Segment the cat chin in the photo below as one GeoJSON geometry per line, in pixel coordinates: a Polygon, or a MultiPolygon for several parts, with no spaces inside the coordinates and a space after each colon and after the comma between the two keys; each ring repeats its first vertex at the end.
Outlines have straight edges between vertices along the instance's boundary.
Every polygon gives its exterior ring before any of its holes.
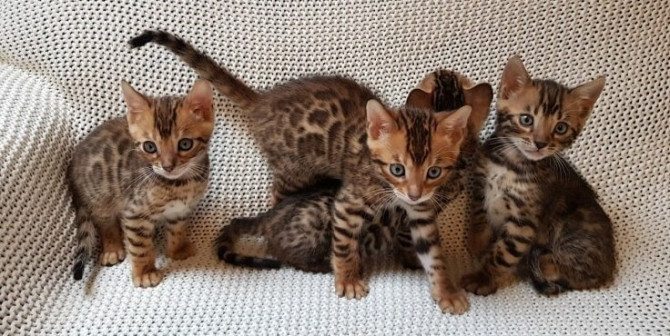
{"type": "Polygon", "coordinates": [[[183,169],[185,168],[180,167],[176,169],[171,172],[167,172],[162,169],[162,168],[153,166],[152,168],[154,172],[162,177],[163,177],[170,180],[175,180],[181,178],[186,175],[188,169],[183,169]]]}
{"type": "Polygon", "coordinates": [[[426,195],[422,196],[419,200],[414,201],[410,199],[405,195],[399,192],[394,189],[394,193],[397,198],[402,202],[408,205],[417,205],[426,202],[432,198],[433,194],[426,195]]]}
{"type": "Polygon", "coordinates": [[[529,151],[521,149],[522,154],[528,159],[532,161],[539,161],[551,155],[541,153],[538,151],[529,151]]]}

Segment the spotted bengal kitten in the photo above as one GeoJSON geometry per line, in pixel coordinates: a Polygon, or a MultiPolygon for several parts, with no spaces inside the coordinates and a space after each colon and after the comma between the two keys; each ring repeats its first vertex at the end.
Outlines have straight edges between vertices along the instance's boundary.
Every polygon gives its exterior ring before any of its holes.
{"type": "MultiPolygon", "coordinates": [[[[362,299],[369,289],[361,274],[361,257],[358,248],[362,229],[384,206],[400,206],[406,213],[413,241],[431,283],[433,297],[444,312],[461,313],[467,309],[467,297],[449,279],[443,258],[435,219],[441,208],[439,202],[445,189],[449,189],[450,172],[458,158],[460,146],[466,134],[466,126],[471,108],[466,106],[450,113],[436,114],[426,108],[407,106],[396,110],[385,107],[371,91],[351,80],[339,77],[311,77],[289,81],[263,93],[254,91],[206,56],[181,39],[162,31],[147,31],[130,41],[133,48],[155,41],[178,55],[202,77],[211,81],[217,89],[247,111],[251,121],[252,132],[265,155],[274,175],[273,194],[276,205],[286,197],[326,178],[342,180],[343,185],[336,194],[333,206],[333,236],[331,261],[335,276],[336,295],[362,299]]],[[[480,93],[477,89],[468,91],[468,95],[480,93]]]]}
{"type": "MultiPolygon", "coordinates": [[[[339,180],[323,181],[317,186],[286,197],[270,210],[255,217],[235,218],[227,225],[222,228],[215,242],[215,248],[220,259],[234,265],[261,268],[279,268],[283,263],[308,272],[327,272],[331,270],[330,255],[331,250],[333,223],[331,212],[336,193],[342,184],[339,180]],[[241,255],[234,252],[234,245],[244,235],[264,237],[267,244],[267,251],[273,258],[263,258],[241,255]]],[[[378,212],[374,220],[363,224],[359,239],[359,251],[365,264],[370,264],[380,258],[395,254],[405,267],[414,269],[421,267],[411,240],[411,233],[406,221],[406,212],[400,207],[387,207],[378,212]]],[[[464,87],[469,88],[473,86],[471,81],[455,72],[444,70],[439,70],[430,74],[420,83],[419,88],[426,93],[414,91],[407,104],[422,105],[433,110],[453,110],[465,106],[464,87]]],[[[443,194],[445,203],[455,198],[462,189],[468,164],[464,162],[471,157],[479,135],[468,133],[468,146],[464,144],[462,148],[468,147],[468,152],[461,154],[452,171],[450,192],[443,194]]],[[[480,125],[488,114],[488,106],[492,97],[490,86],[485,86],[489,91],[487,101],[476,106],[485,108],[472,111],[471,119],[478,118],[480,125]]]]}
{"type": "Polygon", "coordinates": [[[199,79],[186,97],[165,97],[151,98],[137,92],[126,82],[122,82],[122,92],[128,107],[126,117],[117,118],[103,123],[76,146],[67,174],[76,212],[77,238],[78,245],[73,272],[76,281],[82,278],[85,265],[95,245],[97,232],[102,242],[101,264],[109,267],[124,260],[126,251],[131,255],[132,279],[135,286],[144,287],[156,286],[164,276],[155,266],[156,253],[153,240],[158,225],[165,225],[167,238],[166,255],[170,258],[180,260],[194,255],[196,250],[187,237],[187,218],[205,192],[209,175],[208,144],[214,125],[214,116],[212,104],[213,90],[208,82],[199,79]]]}
{"type": "Polygon", "coordinates": [[[497,106],[497,124],[494,132],[482,147],[477,164],[472,204],[472,217],[467,247],[482,264],[482,269],[461,279],[467,291],[486,296],[496,291],[499,286],[518,275],[529,278],[538,292],[548,295],[556,294],[571,289],[585,289],[603,286],[612,280],[615,267],[615,258],[612,223],[597,201],[597,195],[577,171],[560,155],[579,135],[604,87],[605,81],[602,77],[574,88],[569,88],[550,80],[531,80],[519,57],[513,57],[503,71],[497,106]]]}

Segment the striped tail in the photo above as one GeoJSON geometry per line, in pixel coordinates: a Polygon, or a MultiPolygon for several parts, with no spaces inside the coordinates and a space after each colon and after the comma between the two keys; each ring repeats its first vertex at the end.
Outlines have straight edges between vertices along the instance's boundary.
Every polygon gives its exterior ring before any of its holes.
{"type": "Polygon", "coordinates": [[[73,269],[74,280],[82,280],[83,275],[86,264],[89,260],[96,243],[96,229],[90,218],[88,211],[82,207],[77,207],[76,214],[75,223],[77,226],[76,242],[77,246],[73,269]]]}
{"type": "Polygon", "coordinates": [[[262,216],[260,217],[238,218],[234,218],[229,225],[223,227],[214,243],[218,258],[227,263],[238,266],[266,269],[275,269],[281,267],[281,262],[277,260],[273,259],[240,255],[234,252],[233,248],[236,241],[243,235],[259,235],[262,231],[262,216]]]}
{"type": "Polygon", "coordinates": [[[180,38],[167,32],[159,30],[147,30],[129,41],[131,48],[138,48],[152,42],[163,46],[180,57],[183,61],[197,72],[199,76],[211,82],[219,92],[231,99],[235,104],[244,109],[250,108],[258,99],[258,93],[239,80],[208,56],[194,48],[191,44],[180,38]]]}

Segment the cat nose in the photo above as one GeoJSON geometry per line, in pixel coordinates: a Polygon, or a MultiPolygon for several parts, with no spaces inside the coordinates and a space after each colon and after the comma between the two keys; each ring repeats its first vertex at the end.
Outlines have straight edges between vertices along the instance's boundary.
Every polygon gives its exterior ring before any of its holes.
{"type": "Polygon", "coordinates": [[[169,172],[173,171],[174,167],[175,166],[169,165],[171,166],[162,166],[163,170],[167,171],[165,172],[169,172]]]}
{"type": "Polygon", "coordinates": [[[539,150],[547,146],[549,144],[546,142],[535,141],[534,143],[535,143],[537,149],[539,150]]]}
{"type": "Polygon", "coordinates": [[[421,195],[420,193],[408,193],[408,197],[413,201],[418,201],[416,200],[420,199],[421,195]]]}

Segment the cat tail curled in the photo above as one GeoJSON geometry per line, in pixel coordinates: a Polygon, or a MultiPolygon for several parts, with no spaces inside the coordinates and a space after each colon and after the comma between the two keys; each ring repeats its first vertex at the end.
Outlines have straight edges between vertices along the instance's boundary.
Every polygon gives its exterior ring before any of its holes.
{"type": "Polygon", "coordinates": [[[75,223],[77,228],[76,241],[77,246],[73,269],[73,274],[74,280],[82,280],[84,270],[86,264],[90,258],[96,242],[96,229],[90,218],[90,214],[86,208],[80,205],[81,206],[75,206],[76,210],[76,214],[75,223]]]}
{"type": "Polygon", "coordinates": [[[260,235],[262,232],[262,217],[247,217],[243,218],[233,218],[230,223],[222,228],[214,244],[218,258],[227,263],[238,266],[267,269],[275,269],[281,267],[281,262],[277,260],[273,259],[240,255],[234,252],[233,247],[236,241],[243,235],[260,235]]]}
{"type": "Polygon", "coordinates": [[[243,109],[249,109],[258,99],[258,93],[249,87],[204,53],[198,50],[192,45],[184,40],[170,33],[159,30],[147,30],[129,41],[131,48],[136,48],[141,47],[151,42],[164,46],[169,50],[179,56],[181,60],[194,69],[199,76],[211,82],[219,92],[231,99],[234,103],[243,109]]]}

